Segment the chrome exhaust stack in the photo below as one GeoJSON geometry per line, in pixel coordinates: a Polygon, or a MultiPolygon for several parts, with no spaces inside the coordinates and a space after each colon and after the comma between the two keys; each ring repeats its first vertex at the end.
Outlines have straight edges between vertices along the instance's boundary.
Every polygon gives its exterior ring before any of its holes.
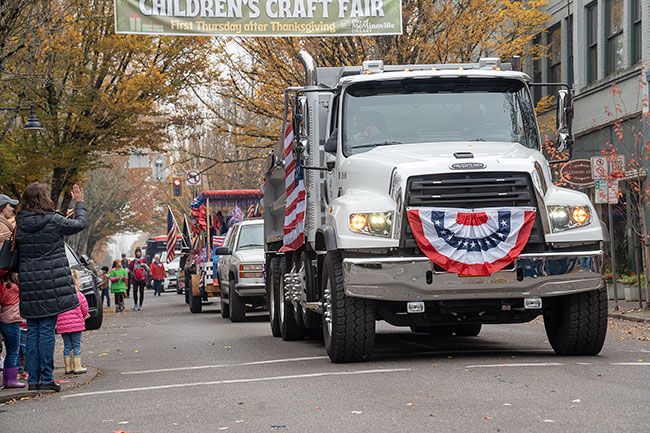
{"type": "Polygon", "coordinates": [[[305,71],[305,87],[318,87],[316,65],[313,58],[307,51],[301,50],[299,54],[300,59],[304,67],[305,71]]]}

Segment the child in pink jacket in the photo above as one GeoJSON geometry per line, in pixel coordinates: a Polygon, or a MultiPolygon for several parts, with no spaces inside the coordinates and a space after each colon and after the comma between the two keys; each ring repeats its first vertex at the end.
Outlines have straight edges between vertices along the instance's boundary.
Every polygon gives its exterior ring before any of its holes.
{"type": "Polygon", "coordinates": [[[56,326],[56,332],[62,335],[64,347],[65,374],[81,374],[86,373],[87,369],[81,366],[80,352],[81,348],[82,331],[85,331],[85,319],[89,317],[88,310],[88,305],[84,295],[79,290],[78,272],[74,270],[73,277],[75,284],[77,297],[79,301],[79,305],[73,309],[58,315],[56,326]]]}

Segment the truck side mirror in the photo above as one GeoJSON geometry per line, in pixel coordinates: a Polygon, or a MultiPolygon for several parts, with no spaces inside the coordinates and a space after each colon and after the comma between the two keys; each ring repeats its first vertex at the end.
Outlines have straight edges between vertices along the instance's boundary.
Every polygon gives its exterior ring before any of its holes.
{"type": "Polygon", "coordinates": [[[557,94],[556,111],[556,126],[558,137],[557,135],[556,147],[559,152],[563,152],[571,148],[573,141],[572,131],[573,109],[572,99],[570,90],[560,89],[557,94]]]}
{"type": "Polygon", "coordinates": [[[337,150],[337,138],[338,132],[336,128],[335,128],[332,133],[327,139],[324,144],[324,152],[332,154],[336,154],[337,150]]]}
{"type": "Polygon", "coordinates": [[[222,246],[223,247],[217,247],[215,250],[215,255],[219,256],[232,255],[232,252],[230,248],[222,246]]]}

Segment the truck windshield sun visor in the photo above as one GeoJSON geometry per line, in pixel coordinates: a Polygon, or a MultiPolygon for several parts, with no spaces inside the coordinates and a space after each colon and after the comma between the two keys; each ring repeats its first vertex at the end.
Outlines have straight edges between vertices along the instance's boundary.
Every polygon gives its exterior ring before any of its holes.
{"type": "Polygon", "coordinates": [[[343,148],[346,156],[371,150],[376,143],[410,144],[473,141],[500,142],[514,142],[530,148],[539,148],[538,136],[534,108],[527,86],[521,80],[486,78],[451,79],[446,78],[420,79],[412,78],[369,83],[361,83],[351,86],[346,90],[343,104],[343,148]]]}

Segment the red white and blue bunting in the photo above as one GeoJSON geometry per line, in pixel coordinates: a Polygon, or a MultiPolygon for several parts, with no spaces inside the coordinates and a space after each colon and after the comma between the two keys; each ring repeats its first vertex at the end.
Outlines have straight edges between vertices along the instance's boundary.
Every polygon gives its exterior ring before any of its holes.
{"type": "Polygon", "coordinates": [[[528,241],[535,219],[535,208],[516,208],[461,209],[449,208],[423,208],[407,209],[407,216],[417,244],[424,254],[433,262],[448,272],[470,276],[488,276],[502,269],[514,261],[519,255],[528,241]]]}

